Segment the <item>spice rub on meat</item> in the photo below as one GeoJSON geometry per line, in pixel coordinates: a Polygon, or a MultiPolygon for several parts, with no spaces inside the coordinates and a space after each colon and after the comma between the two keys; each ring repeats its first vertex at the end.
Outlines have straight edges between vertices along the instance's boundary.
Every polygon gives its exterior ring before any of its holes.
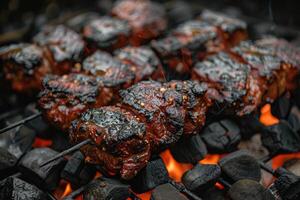
{"type": "Polygon", "coordinates": [[[120,174],[123,179],[129,179],[135,176],[138,171],[144,167],[149,160],[151,154],[159,151],[174,143],[184,134],[191,134],[196,133],[203,126],[207,109],[212,105],[213,101],[210,97],[208,86],[204,83],[200,83],[192,81],[173,81],[165,84],[153,81],[143,81],[134,85],[126,90],[122,90],[120,94],[122,101],[115,106],[109,106],[96,109],[91,109],[84,113],[80,119],[74,121],[70,130],[70,137],[72,141],[76,143],[89,138],[93,141],[93,144],[87,145],[82,149],[89,162],[101,165],[107,173],[114,174],[120,174]]]}

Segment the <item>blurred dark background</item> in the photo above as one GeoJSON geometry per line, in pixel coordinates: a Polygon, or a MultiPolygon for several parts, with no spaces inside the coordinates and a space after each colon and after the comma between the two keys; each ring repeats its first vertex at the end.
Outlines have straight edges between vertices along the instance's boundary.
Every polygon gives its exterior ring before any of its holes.
{"type": "MultiPolygon", "coordinates": [[[[90,11],[94,11],[101,14],[107,14],[109,11],[114,0],[0,0],[0,44],[4,44],[13,41],[28,39],[37,30],[47,23],[62,23],[71,18],[79,13],[90,11]]],[[[180,21],[179,18],[184,18],[189,19],[191,15],[195,15],[203,8],[208,8],[224,12],[238,17],[240,16],[247,17],[254,22],[267,22],[267,24],[262,24],[263,28],[273,29],[267,26],[277,25],[289,28],[295,30],[300,30],[300,3],[296,0],[191,0],[187,1],[181,0],[169,0],[167,1],[159,1],[167,8],[170,15],[176,20],[180,21]]]]}

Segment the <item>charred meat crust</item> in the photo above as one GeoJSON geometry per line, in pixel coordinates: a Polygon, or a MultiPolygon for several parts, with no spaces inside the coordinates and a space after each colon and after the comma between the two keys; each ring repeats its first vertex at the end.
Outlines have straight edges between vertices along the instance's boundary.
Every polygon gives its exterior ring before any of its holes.
{"type": "Polygon", "coordinates": [[[13,90],[17,91],[15,92],[28,93],[36,92],[41,88],[41,84],[43,76],[51,71],[48,61],[44,57],[42,49],[36,45],[24,43],[15,44],[3,47],[0,50],[0,58],[3,65],[3,69],[5,74],[5,79],[9,81],[13,90]]]}
{"type": "Polygon", "coordinates": [[[151,153],[157,152],[176,142],[180,138],[183,133],[188,134],[196,133],[203,125],[205,120],[204,114],[206,110],[213,102],[207,94],[208,86],[204,83],[200,83],[193,81],[188,81],[184,82],[178,81],[173,81],[165,84],[152,81],[143,81],[119,93],[122,98],[122,103],[113,106],[103,107],[99,109],[93,109],[84,113],[80,119],[74,121],[70,130],[71,138],[72,142],[79,142],[90,137],[96,143],[83,148],[84,153],[87,155],[90,162],[100,164],[105,166],[106,170],[113,174],[120,174],[122,178],[127,179],[131,178],[141,169],[145,166],[150,157],[151,153]]]}
{"type": "Polygon", "coordinates": [[[71,121],[79,117],[81,113],[90,108],[97,106],[107,105],[112,99],[112,91],[104,87],[93,78],[85,75],[79,74],[69,74],[61,77],[54,75],[50,75],[46,76],[43,82],[44,90],[40,93],[39,98],[38,104],[42,111],[46,120],[48,121],[54,126],[64,131],[65,131],[69,128],[71,121]]]}
{"type": "Polygon", "coordinates": [[[144,80],[148,78],[151,78],[155,80],[159,80],[162,79],[162,73],[163,75],[162,67],[161,63],[159,59],[156,55],[150,48],[145,46],[140,46],[142,47],[126,47],[116,51],[114,54],[116,58],[120,59],[123,63],[130,65],[130,69],[135,73],[135,82],[140,82],[138,81],[144,80]]]}
{"type": "Polygon", "coordinates": [[[81,61],[84,54],[85,45],[80,35],[67,27],[63,25],[56,26],[47,26],[32,39],[37,44],[46,48],[47,50],[47,55],[52,62],[51,64],[56,66],[56,70],[55,72],[59,74],[63,74],[70,71],[74,64],[81,61]]]}
{"type": "Polygon", "coordinates": [[[127,43],[128,38],[130,34],[130,28],[127,22],[126,21],[111,17],[105,16],[107,17],[102,17],[92,20],[86,25],[84,26],[83,31],[83,35],[84,37],[87,41],[89,45],[89,49],[92,51],[98,48],[103,49],[107,49],[112,50],[118,48],[124,47],[127,43]]]}
{"type": "Polygon", "coordinates": [[[146,165],[150,157],[150,145],[147,137],[145,124],[132,113],[122,108],[110,106],[96,109],[92,109],[84,113],[81,118],[73,122],[70,131],[70,137],[72,141],[77,142],[88,138],[92,139],[93,143],[92,145],[88,145],[83,148],[83,152],[88,156],[87,161],[98,164],[101,164],[108,173],[115,174],[119,172],[124,179],[130,178],[133,176],[146,165]]]}
{"type": "Polygon", "coordinates": [[[152,42],[152,46],[169,68],[181,74],[189,73],[192,66],[195,62],[203,60],[207,56],[228,48],[237,44],[241,41],[247,39],[246,24],[242,21],[238,20],[206,10],[199,16],[198,20],[194,20],[188,21],[180,25],[175,29],[165,38],[152,42]]]}
{"type": "Polygon", "coordinates": [[[130,38],[130,44],[136,46],[143,44],[151,39],[155,38],[165,31],[167,27],[166,13],[162,5],[156,2],[145,0],[147,1],[131,0],[118,0],[112,9],[112,15],[113,15],[120,19],[128,21],[129,25],[130,25],[132,30],[132,34],[130,38]]]}
{"type": "Polygon", "coordinates": [[[103,82],[105,86],[112,87],[114,87],[122,85],[128,85],[132,84],[135,78],[135,75],[130,68],[130,65],[121,62],[121,60],[116,59],[106,52],[98,51],[93,54],[85,59],[83,63],[82,69],[85,74],[91,75],[96,77],[97,81],[103,82]]]}

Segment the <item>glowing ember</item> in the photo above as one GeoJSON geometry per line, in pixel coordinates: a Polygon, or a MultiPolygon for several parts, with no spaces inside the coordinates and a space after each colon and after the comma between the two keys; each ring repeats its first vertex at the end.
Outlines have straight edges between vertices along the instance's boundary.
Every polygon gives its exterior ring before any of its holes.
{"type": "Polygon", "coordinates": [[[136,197],[137,195],[140,199],[145,200],[150,200],[151,196],[151,192],[153,191],[148,191],[148,192],[140,194],[136,194],[136,197]]]}
{"type": "Polygon", "coordinates": [[[275,169],[282,166],[284,163],[284,162],[288,160],[297,158],[300,159],[300,153],[291,153],[289,154],[282,154],[277,156],[272,159],[272,168],[275,169]]]}
{"type": "Polygon", "coordinates": [[[36,137],[34,142],[32,146],[32,147],[37,148],[43,147],[47,147],[51,146],[53,142],[52,141],[52,140],[43,139],[38,137],[36,137]]]}
{"type": "Polygon", "coordinates": [[[280,121],[277,118],[272,115],[271,110],[271,105],[269,104],[267,104],[261,109],[260,122],[266,126],[270,126],[278,123],[280,121]]]}
{"type": "Polygon", "coordinates": [[[191,164],[186,164],[180,163],[175,160],[171,154],[170,150],[163,151],[160,155],[163,161],[164,162],[169,173],[169,176],[176,181],[181,181],[181,178],[184,173],[188,170],[192,168],[194,166],[191,164]]]}
{"type": "Polygon", "coordinates": [[[67,196],[68,195],[72,192],[71,184],[69,183],[68,183],[65,188],[65,190],[62,196],[62,198],[67,196]]]}
{"type": "Polygon", "coordinates": [[[206,155],[204,159],[200,161],[199,162],[199,163],[204,164],[217,164],[220,159],[221,156],[217,154],[213,154],[215,155],[206,155]]]}

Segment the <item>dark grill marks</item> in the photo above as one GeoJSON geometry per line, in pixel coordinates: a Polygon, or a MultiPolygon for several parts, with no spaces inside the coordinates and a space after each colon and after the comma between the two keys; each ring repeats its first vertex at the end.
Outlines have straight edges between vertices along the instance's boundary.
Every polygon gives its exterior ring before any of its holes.
{"type": "Polygon", "coordinates": [[[134,46],[138,46],[148,41],[157,37],[165,31],[167,27],[166,13],[162,5],[159,4],[159,3],[146,0],[147,1],[131,0],[118,0],[112,9],[112,14],[118,18],[123,20],[128,21],[132,31],[130,38],[130,44],[134,46]]]}
{"type": "Polygon", "coordinates": [[[201,128],[204,123],[205,119],[201,114],[206,112],[212,101],[207,94],[208,88],[207,84],[202,84],[190,81],[183,82],[179,81],[174,81],[164,84],[152,81],[143,81],[119,93],[123,102],[114,106],[102,107],[101,109],[91,110],[84,113],[81,118],[73,123],[71,131],[71,138],[73,142],[79,142],[90,137],[95,143],[95,145],[89,145],[83,149],[90,162],[104,165],[106,170],[114,174],[120,174],[123,179],[131,179],[149,160],[151,153],[157,152],[176,142],[183,133],[184,128],[187,130],[185,134],[190,134],[195,133],[201,128]],[[194,113],[195,118],[191,118],[192,113],[194,113]],[[188,129],[185,124],[189,124],[188,129]]]}
{"type": "Polygon", "coordinates": [[[38,104],[44,114],[44,116],[48,122],[57,127],[65,131],[67,130],[71,122],[79,116],[82,112],[91,107],[97,106],[106,105],[112,100],[112,91],[102,85],[93,78],[85,75],[79,74],[72,74],[68,75],[65,75],[61,77],[54,75],[47,75],[43,82],[44,90],[40,94],[39,100],[38,104]]]}
{"type": "Polygon", "coordinates": [[[90,21],[87,25],[84,26],[83,31],[83,35],[86,40],[87,40],[88,44],[89,51],[94,51],[99,48],[102,49],[111,51],[118,48],[124,47],[127,43],[128,38],[130,34],[130,28],[127,22],[119,19],[106,16],[105,17],[101,17],[90,21]]]}
{"type": "Polygon", "coordinates": [[[36,45],[24,43],[19,43],[21,44],[16,44],[3,47],[0,50],[0,58],[3,65],[3,69],[5,74],[5,79],[10,82],[12,89],[16,91],[16,92],[27,93],[37,92],[41,87],[41,81],[44,75],[52,71],[47,60],[44,57],[42,49],[36,45]]]}
{"type": "Polygon", "coordinates": [[[62,74],[70,72],[75,63],[80,62],[82,58],[84,51],[85,46],[83,41],[79,34],[68,28],[62,25],[57,26],[47,26],[39,33],[33,38],[34,42],[46,48],[46,54],[49,60],[51,60],[51,65],[55,67],[53,67],[55,73],[62,74]]]}

